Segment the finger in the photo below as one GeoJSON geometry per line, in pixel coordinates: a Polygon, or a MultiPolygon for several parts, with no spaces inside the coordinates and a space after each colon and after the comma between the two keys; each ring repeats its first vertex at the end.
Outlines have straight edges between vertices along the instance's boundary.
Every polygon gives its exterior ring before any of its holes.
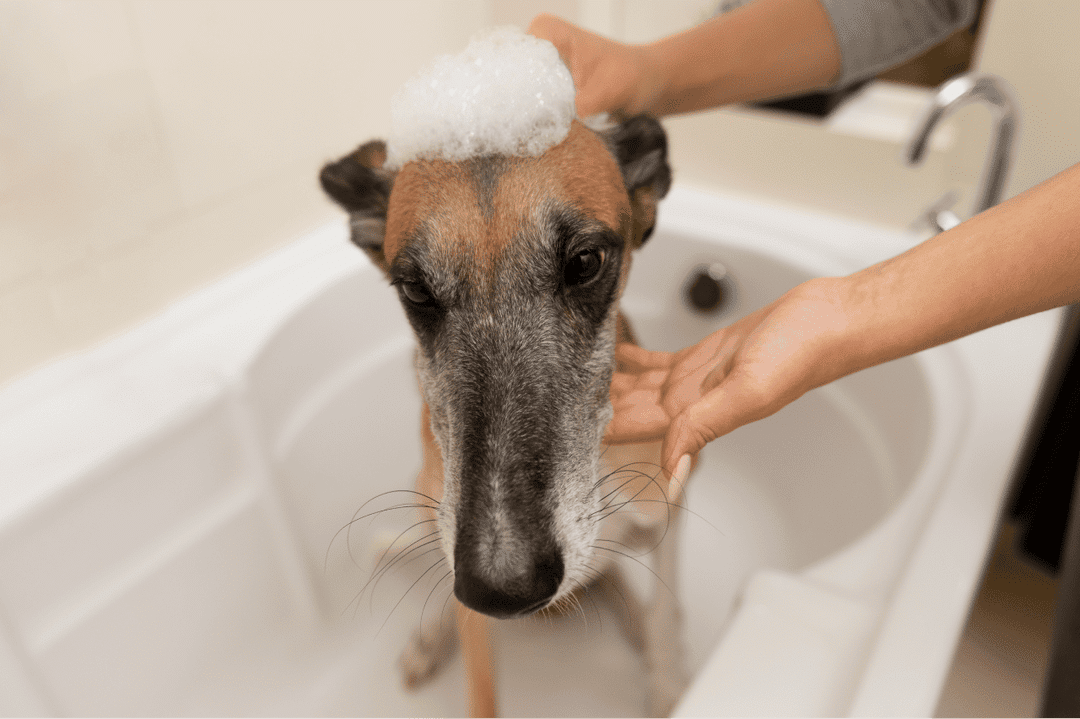
{"type": "Polygon", "coordinates": [[[681,501],[685,486],[688,479],[692,464],[690,455],[683,455],[678,462],[668,481],[667,496],[667,501],[673,504],[678,505],[681,501]]]}
{"type": "Polygon", "coordinates": [[[717,387],[726,377],[731,367],[733,356],[725,357],[713,367],[704,377],[701,384],[701,389],[706,393],[717,387]]]}
{"type": "Polygon", "coordinates": [[[609,103],[605,98],[596,97],[587,90],[576,93],[575,101],[575,110],[578,118],[589,118],[602,114],[609,103]]]}
{"type": "Polygon", "coordinates": [[[644,370],[663,369],[671,365],[673,358],[673,353],[647,350],[632,343],[617,343],[614,356],[617,364],[621,371],[629,373],[636,372],[640,373],[644,370]]]}
{"type": "Polygon", "coordinates": [[[622,371],[617,369],[613,374],[610,389],[610,396],[613,403],[617,402],[621,397],[635,390],[639,379],[640,375],[622,371]]]}
{"type": "Polygon", "coordinates": [[[677,413],[668,408],[665,400],[664,389],[670,377],[670,373],[665,370],[650,370],[646,369],[637,373],[617,371],[613,374],[609,392],[609,396],[615,409],[619,411],[626,407],[642,404],[653,404],[664,407],[670,417],[677,413]]]}
{"type": "Polygon", "coordinates": [[[604,444],[615,445],[637,444],[661,441],[665,435],[664,430],[667,426],[666,422],[661,426],[643,428],[643,427],[631,428],[620,426],[614,421],[606,430],[602,440],[604,444]]]}
{"type": "Polygon", "coordinates": [[[662,440],[669,425],[669,417],[658,405],[649,406],[635,406],[618,410],[605,430],[604,441],[609,444],[622,444],[662,440]]]}
{"type": "Polygon", "coordinates": [[[589,54],[583,51],[580,58],[575,57],[575,64],[579,59],[583,65],[579,68],[571,67],[576,87],[576,108],[580,117],[587,117],[601,113],[608,113],[610,119],[615,122],[625,119],[636,88],[636,80],[630,72],[625,57],[625,48],[619,44],[597,37],[598,42],[591,47],[589,54]]]}
{"type": "Polygon", "coordinates": [[[661,465],[669,472],[675,473],[679,462],[683,456],[698,454],[711,440],[716,438],[690,414],[693,405],[673,420],[664,436],[661,451],[661,465]]]}
{"type": "Polygon", "coordinates": [[[684,454],[692,455],[699,452],[710,442],[745,424],[771,415],[788,401],[775,400],[745,383],[733,382],[730,378],[689,406],[672,420],[670,427],[665,435],[661,454],[663,467],[673,467],[684,454]]]}
{"type": "Polygon", "coordinates": [[[558,17],[545,13],[535,16],[529,26],[527,32],[554,45],[564,63],[571,72],[575,89],[575,104],[578,117],[584,118],[604,111],[607,100],[603,95],[607,90],[604,82],[589,81],[591,58],[594,54],[581,44],[586,43],[590,33],[558,17]]]}
{"type": "Polygon", "coordinates": [[[567,34],[567,22],[553,15],[545,13],[541,13],[534,17],[528,26],[527,33],[539,38],[550,41],[559,49],[567,34]]]}
{"type": "Polygon", "coordinates": [[[605,113],[613,113],[621,108],[622,99],[616,86],[604,76],[594,75],[577,90],[575,98],[575,106],[578,117],[586,118],[605,113]]]}

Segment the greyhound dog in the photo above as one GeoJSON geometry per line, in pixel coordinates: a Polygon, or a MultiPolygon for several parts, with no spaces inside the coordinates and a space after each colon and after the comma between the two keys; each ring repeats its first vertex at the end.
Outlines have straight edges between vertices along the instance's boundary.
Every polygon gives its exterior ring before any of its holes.
{"type": "Polygon", "coordinates": [[[436,159],[412,160],[396,170],[387,169],[385,144],[375,140],[323,168],[320,178],[324,190],[348,212],[352,240],[380,267],[395,288],[418,341],[415,362],[422,399],[423,464],[416,483],[452,574],[457,622],[417,631],[402,657],[406,684],[416,686],[440,669],[459,635],[466,671],[471,714],[488,716],[496,711],[487,618],[521,617],[565,602],[587,585],[619,596],[629,637],[644,654],[649,674],[648,711],[657,716],[669,712],[684,685],[673,541],[660,541],[677,517],[677,490],[658,466],[659,444],[601,448],[602,436],[612,414],[609,393],[616,341],[633,341],[630,327],[618,309],[633,253],[652,234],[657,204],[671,186],[664,131],[658,122],[642,115],[597,131],[574,119],[564,140],[537,157],[484,155],[454,162],[436,159]],[[651,550],[658,586],[641,613],[614,561],[621,546],[651,550]]]}

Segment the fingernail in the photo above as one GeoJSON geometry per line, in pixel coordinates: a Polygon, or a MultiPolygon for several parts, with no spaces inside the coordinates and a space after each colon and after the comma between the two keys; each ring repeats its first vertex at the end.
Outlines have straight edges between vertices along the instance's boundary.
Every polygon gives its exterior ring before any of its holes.
{"type": "Polygon", "coordinates": [[[688,478],[689,470],[690,472],[691,458],[689,454],[684,454],[680,459],[676,467],[675,473],[675,477],[678,481],[683,482],[688,478]]]}

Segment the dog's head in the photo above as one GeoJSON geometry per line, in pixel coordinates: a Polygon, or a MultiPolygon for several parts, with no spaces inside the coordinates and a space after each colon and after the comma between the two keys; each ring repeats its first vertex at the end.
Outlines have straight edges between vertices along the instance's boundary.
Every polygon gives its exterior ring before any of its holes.
{"type": "Polygon", "coordinates": [[[537,157],[481,156],[457,162],[419,159],[394,172],[385,168],[384,144],[373,141],[322,170],[320,180],[327,193],[349,212],[352,238],[388,276],[417,335],[417,371],[445,471],[438,520],[443,547],[454,571],[456,596],[467,606],[492,616],[514,616],[540,609],[585,582],[598,528],[600,442],[612,412],[609,400],[618,304],[630,268],[630,254],[652,233],[657,203],[670,186],[665,134],[656,120],[638,116],[605,131],[593,131],[576,120],[563,141],[537,157]]]}

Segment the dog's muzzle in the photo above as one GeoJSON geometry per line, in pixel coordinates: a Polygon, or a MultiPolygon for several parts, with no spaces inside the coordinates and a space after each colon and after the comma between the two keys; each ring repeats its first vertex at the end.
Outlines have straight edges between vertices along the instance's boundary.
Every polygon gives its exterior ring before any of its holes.
{"type": "MultiPolygon", "coordinates": [[[[544,608],[556,594],[564,576],[564,567],[561,553],[556,549],[541,550],[526,561],[517,563],[520,573],[507,576],[481,570],[477,561],[466,551],[455,551],[455,573],[454,592],[460,602],[471,609],[496,618],[507,618],[526,615],[544,608]]],[[[466,546],[459,543],[458,548],[466,546]]]]}

